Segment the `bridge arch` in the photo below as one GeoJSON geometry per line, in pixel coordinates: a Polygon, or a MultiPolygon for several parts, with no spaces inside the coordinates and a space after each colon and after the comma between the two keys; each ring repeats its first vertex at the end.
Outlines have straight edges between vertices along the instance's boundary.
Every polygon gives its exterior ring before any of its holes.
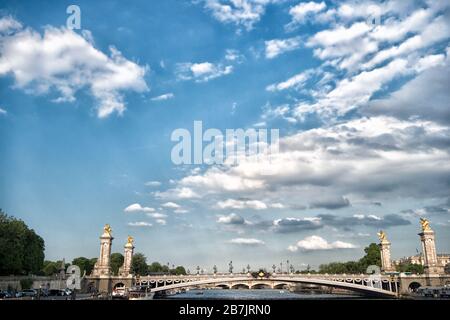
{"type": "Polygon", "coordinates": [[[412,282],[411,282],[408,287],[408,290],[411,292],[416,292],[419,287],[421,287],[421,284],[418,282],[414,282],[416,281],[412,282]]]}
{"type": "Polygon", "coordinates": [[[247,283],[235,283],[231,285],[231,289],[250,289],[250,285],[247,283]]]}
{"type": "Polygon", "coordinates": [[[293,284],[285,283],[276,283],[278,284],[274,284],[273,287],[275,289],[279,289],[277,290],[284,289],[288,289],[288,287],[289,287],[293,284]]]}
{"type": "Polygon", "coordinates": [[[273,285],[266,283],[254,283],[256,284],[252,284],[250,288],[253,289],[272,289],[273,287],[273,285]]]}
{"type": "Polygon", "coordinates": [[[230,289],[230,285],[228,284],[216,284],[215,287],[218,288],[226,289],[230,289]]]}

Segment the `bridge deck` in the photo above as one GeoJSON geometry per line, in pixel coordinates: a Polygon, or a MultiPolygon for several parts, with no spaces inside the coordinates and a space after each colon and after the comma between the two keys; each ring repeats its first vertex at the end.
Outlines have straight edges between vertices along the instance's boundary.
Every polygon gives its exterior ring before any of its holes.
{"type": "Polygon", "coordinates": [[[213,284],[234,283],[238,283],[251,284],[256,282],[261,283],[266,283],[269,285],[275,282],[296,283],[314,284],[339,288],[346,289],[369,295],[374,295],[384,297],[397,297],[397,293],[368,285],[358,284],[342,281],[330,280],[317,278],[303,277],[284,277],[258,278],[254,278],[246,276],[241,277],[218,277],[198,279],[170,284],[169,285],[164,281],[166,285],[161,286],[151,289],[151,292],[156,292],[187,287],[213,284]]]}

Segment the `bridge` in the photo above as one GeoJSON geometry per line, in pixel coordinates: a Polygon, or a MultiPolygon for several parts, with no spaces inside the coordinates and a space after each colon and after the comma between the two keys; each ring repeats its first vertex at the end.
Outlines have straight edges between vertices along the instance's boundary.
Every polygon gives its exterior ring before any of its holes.
{"type": "Polygon", "coordinates": [[[111,271],[110,259],[112,240],[111,229],[110,225],[105,225],[103,233],[100,238],[100,256],[91,274],[83,279],[83,289],[87,290],[94,289],[104,293],[109,293],[118,286],[130,287],[134,285],[146,286],[153,292],[158,292],[184,288],[201,287],[216,287],[232,289],[244,287],[249,289],[263,287],[277,289],[286,286],[296,286],[302,284],[308,286],[321,286],[348,290],[367,295],[383,297],[396,297],[409,294],[422,286],[439,286],[450,285],[450,274],[445,272],[445,265],[449,262],[436,254],[435,237],[434,231],[430,227],[428,220],[421,218],[422,231],[419,235],[422,243],[425,274],[398,273],[391,260],[390,245],[386,235],[383,231],[378,232],[381,263],[381,270],[377,270],[376,274],[347,274],[305,274],[283,273],[266,273],[256,275],[248,273],[233,274],[231,267],[229,273],[218,274],[174,275],[161,275],[139,276],[133,274],[131,266],[134,248],[133,238],[129,236],[124,247],[124,263],[117,275],[113,275],[111,271]]]}
{"type": "Polygon", "coordinates": [[[250,289],[254,288],[267,287],[274,289],[280,289],[286,286],[293,286],[299,284],[322,286],[348,290],[368,296],[374,296],[388,298],[394,298],[398,296],[398,279],[394,277],[377,275],[373,276],[365,275],[304,275],[292,274],[288,275],[284,274],[275,275],[273,274],[267,277],[255,277],[250,274],[210,274],[212,275],[177,276],[149,276],[139,278],[135,284],[149,287],[151,292],[160,292],[185,288],[191,288],[198,287],[203,288],[208,287],[225,288],[229,289],[242,287],[250,289]]]}

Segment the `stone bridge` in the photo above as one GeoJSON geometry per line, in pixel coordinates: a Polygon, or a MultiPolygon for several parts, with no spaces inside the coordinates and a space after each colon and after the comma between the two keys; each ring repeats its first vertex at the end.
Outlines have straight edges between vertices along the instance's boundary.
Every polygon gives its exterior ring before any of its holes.
{"type": "Polygon", "coordinates": [[[149,276],[140,278],[137,284],[151,288],[151,292],[156,292],[174,289],[198,287],[202,288],[207,287],[238,288],[244,287],[248,289],[262,287],[268,287],[274,289],[280,289],[286,286],[293,286],[300,284],[323,286],[348,290],[367,295],[385,297],[396,297],[398,294],[398,280],[394,277],[371,277],[367,275],[294,275],[272,275],[268,277],[254,277],[250,275],[243,274],[231,275],[230,274],[224,275],[214,275],[191,276],[161,277],[149,276]]]}

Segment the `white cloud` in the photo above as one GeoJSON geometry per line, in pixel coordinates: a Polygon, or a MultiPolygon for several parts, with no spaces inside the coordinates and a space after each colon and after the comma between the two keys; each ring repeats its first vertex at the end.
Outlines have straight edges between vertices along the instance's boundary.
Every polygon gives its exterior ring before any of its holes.
{"type": "Polygon", "coordinates": [[[164,94],[151,98],[152,101],[163,101],[168,100],[174,98],[174,94],[172,93],[167,93],[165,94],[164,94]]]}
{"type": "Polygon", "coordinates": [[[163,203],[162,206],[168,208],[175,209],[179,209],[180,207],[181,206],[176,203],[172,202],[165,202],[167,203],[163,203]]]}
{"type": "Polygon", "coordinates": [[[263,209],[268,207],[267,203],[275,202],[290,203],[301,193],[303,199],[320,199],[324,197],[345,200],[345,195],[351,194],[369,198],[381,195],[395,198],[402,195],[426,197],[431,194],[435,197],[449,191],[444,177],[450,173],[450,157],[443,141],[449,138],[447,128],[429,121],[419,120],[401,120],[391,117],[377,116],[352,120],[339,124],[303,131],[280,139],[280,151],[267,157],[241,159],[236,166],[224,165],[220,167],[213,166],[200,174],[186,176],[176,182],[176,187],[192,188],[195,193],[206,199],[211,195],[219,195],[223,198],[214,203],[216,208],[231,209],[256,208],[263,209]],[[247,203],[257,197],[269,200],[247,203]]]}
{"type": "Polygon", "coordinates": [[[268,208],[268,207],[264,202],[257,200],[244,200],[228,199],[224,201],[220,201],[217,203],[217,207],[221,209],[245,209],[264,210],[268,208]]]}
{"type": "Polygon", "coordinates": [[[157,181],[149,181],[145,183],[145,186],[156,187],[161,186],[161,182],[157,181]]]}
{"type": "Polygon", "coordinates": [[[266,58],[271,59],[276,57],[281,54],[294,50],[300,47],[301,42],[300,41],[300,37],[292,37],[294,38],[282,39],[275,39],[267,41],[265,41],[265,54],[266,58]]]}
{"type": "Polygon", "coordinates": [[[250,238],[234,238],[229,241],[229,243],[233,244],[249,246],[254,246],[263,245],[265,244],[264,241],[258,239],[250,238]]]}
{"type": "Polygon", "coordinates": [[[22,29],[22,24],[10,16],[5,16],[0,19],[0,33],[2,33],[6,34],[19,29],[22,29]]]}
{"type": "Polygon", "coordinates": [[[245,219],[242,217],[234,213],[232,213],[228,215],[219,215],[217,221],[217,223],[224,224],[234,224],[238,225],[243,224],[245,223],[245,219]]]}
{"type": "Polygon", "coordinates": [[[144,77],[148,68],[137,64],[125,58],[120,51],[111,46],[109,55],[95,48],[89,32],[85,32],[81,35],[65,28],[45,27],[43,35],[30,28],[19,28],[19,21],[15,26],[9,17],[0,19],[0,26],[7,26],[11,30],[11,24],[16,29],[7,34],[0,34],[0,75],[13,75],[16,88],[25,89],[27,93],[40,94],[48,94],[52,88],[58,94],[54,102],[71,102],[75,100],[75,94],[86,87],[97,102],[97,115],[101,118],[106,117],[115,112],[121,115],[126,108],[122,92],[129,91],[143,92],[149,90],[144,77]]]}
{"type": "Polygon", "coordinates": [[[397,59],[382,67],[368,71],[364,71],[350,78],[345,78],[339,81],[334,89],[327,93],[315,103],[309,105],[303,103],[299,104],[295,111],[296,117],[303,118],[305,114],[309,114],[315,112],[325,117],[333,116],[336,114],[341,116],[353,109],[367,103],[374,93],[380,90],[386,84],[396,78],[411,72],[408,66],[408,62],[403,59],[397,59]]]}
{"type": "Polygon", "coordinates": [[[240,54],[241,53],[237,50],[233,49],[227,49],[226,52],[225,56],[225,60],[232,62],[238,63],[242,63],[243,62],[245,58],[244,55],[240,54]]]}
{"type": "Polygon", "coordinates": [[[212,13],[214,18],[223,23],[232,23],[239,27],[243,27],[247,30],[251,30],[254,24],[258,22],[265,11],[265,8],[268,4],[280,2],[280,0],[205,0],[205,8],[212,13]]]}
{"type": "Polygon", "coordinates": [[[272,84],[266,87],[267,92],[268,91],[280,91],[292,88],[298,88],[302,86],[310,77],[312,72],[309,71],[305,71],[295,75],[288,79],[282,82],[274,84],[272,84]]]}
{"type": "Polygon", "coordinates": [[[7,113],[8,112],[4,109],[0,107],[0,115],[6,115],[7,113]]]}
{"type": "Polygon", "coordinates": [[[181,63],[177,64],[176,69],[176,75],[179,80],[194,80],[197,82],[206,82],[213,79],[232,73],[233,69],[232,65],[215,64],[208,62],[202,62],[200,63],[181,63]]]}
{"type": "Polygon", "coordinates": [[[292,17],[293,21],[293,23],[304,23],[306,20],[307,16],[311,14],[315,14],[325,9],[327,5],[323,2],[319,2],[321,3],[310,1],[312,2],[302,2],[291,8],[289,12],[292,17]]]}
{"type": "Polygon", "coordinates": [[[186,187],[179,187],[171,189],[161,192],[158,191],[154,193],[155,197],[157,197],[163,199],[188,199],[199,198],[200,196],[190,188],[186,187]]]}
{"type": "Polygon", "coordinates": [[[299,241],[294,245],[289,246],[287,250],[294,252],[300,249],[306,251],[324,250],[341,249],[347,249],[356,248],[357,246],[353,244],[346,242],[339,241],[335,241],[331,243],[319,236],[314,235],[305,238],[305,239],[299,241]]]}
{"type": "Polygon", "coordinates": [[[153,225],[150,223],[141,221],[139,222],[130,222],[129,221],[128,226],[135,227],[150,227],[153,225]]]}
{"type": "Polygon", "coordinates": [[[143,207],[138,203],[134,203],[125,208],[124,211],[128,213],[135,212],[153,212],[156,210],[153,208],[147,207],[143,207]]]}
{"type": "Polygon", "coordinates": [[[158,213],[149,213],[146,215],[155,219],[163,219],[167,217],[167,215],[166,214],[158,213]]]}
{"type": "Polygon", "coordinates": [[[389,59],[410,53],[429,46],[446,39],[450,36],[450,22],[443,16],[439,16],[434,21],[429,24],[427,24],[420,34],[412,36],[397,46],[393,46],[380,51],[369,61],[364,64],[363,68],[369,69],[389,59]]]}
{"type": "Polygon", "coordinates": [[[190,211],[186,209],[176,209],[175,208],[174,213],[181,214],[187,213],[190,211]]]}

